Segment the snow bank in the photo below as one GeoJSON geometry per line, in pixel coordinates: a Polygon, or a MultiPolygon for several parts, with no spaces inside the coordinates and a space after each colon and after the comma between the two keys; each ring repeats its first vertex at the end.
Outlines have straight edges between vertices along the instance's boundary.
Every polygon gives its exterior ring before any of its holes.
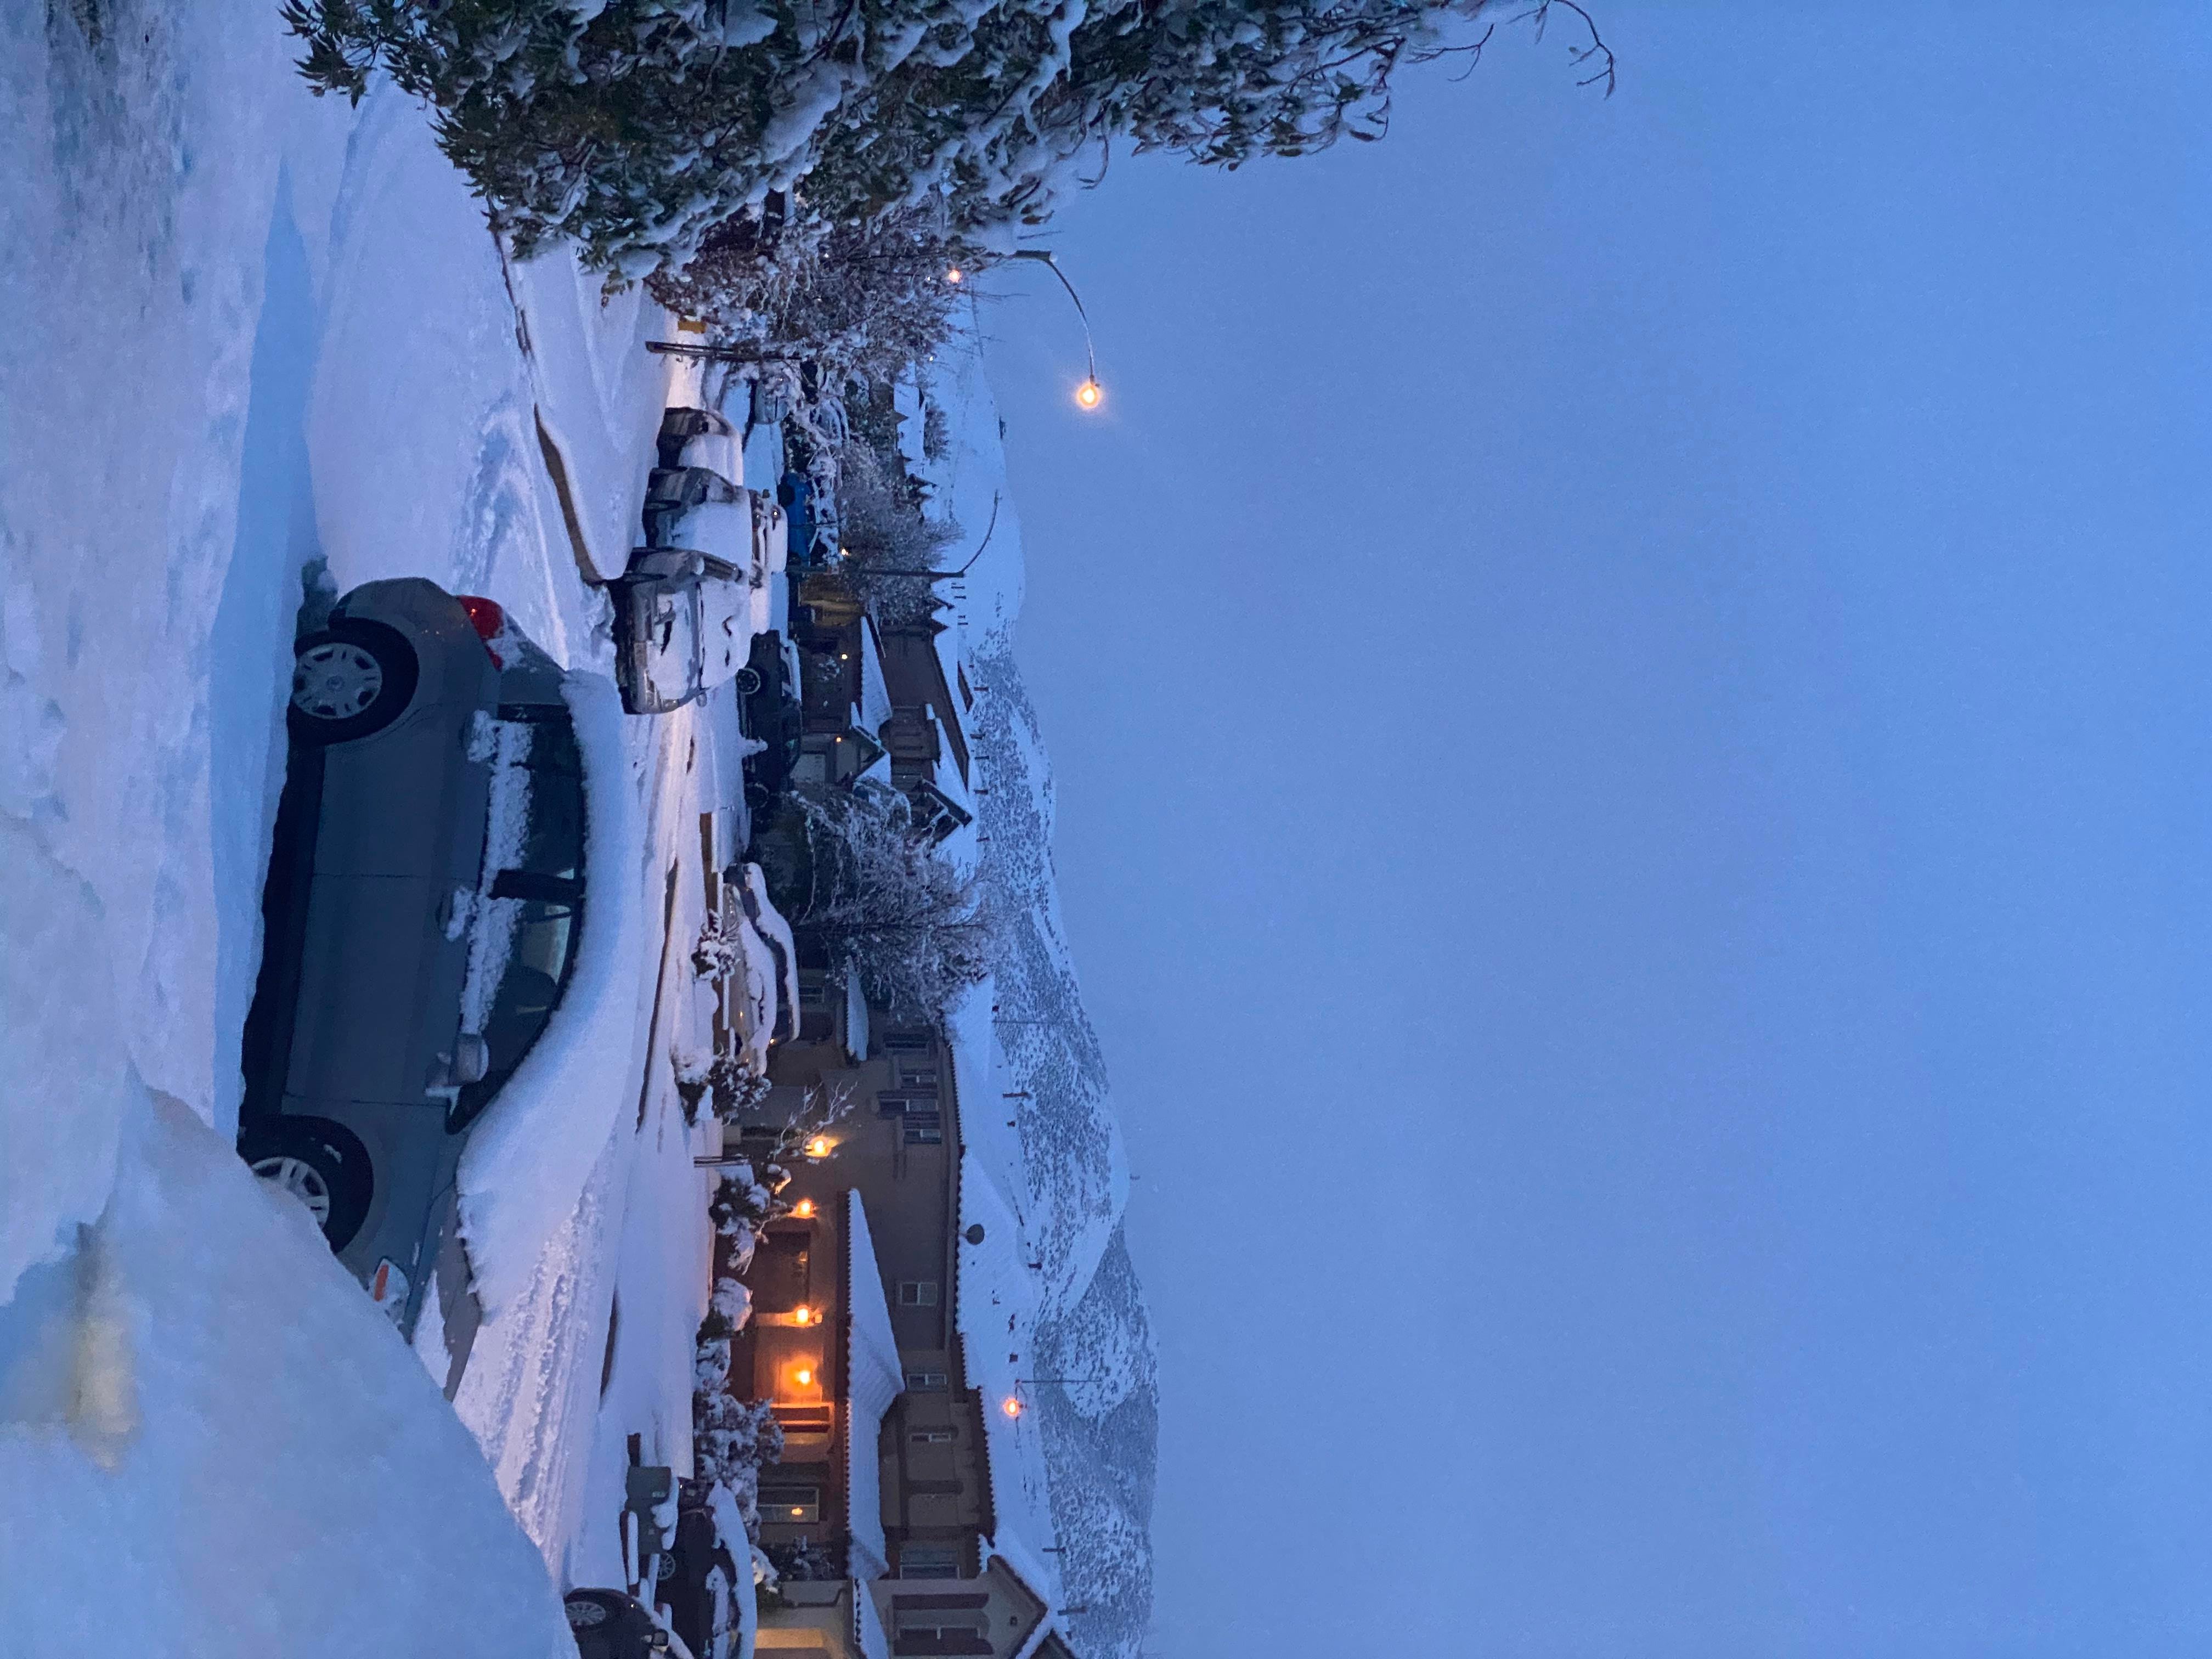
{"type": "Polygon", "coordinates": [[[636,1099],[645,1027],[638,1004],[639,963],[651,961],[658,943],[651,931],[643,816],[632,773],[625,721],[612,684],[594,676],[572,676],[564,684],[586,777],[587,890],[582,932],[572,980],[546,1030],[490,1106],[470,1139],[460,1169],[461,1218],[477,1296],[488,1316],[494,1316],[527,1289],[550,1241],[570,1218],[620,1112],[636,1099]]]}
{"type": "Polygon", "coordinates": [[[560,454],[574,531],[581,535],[589,562],[604,580],[621,575],[637,538],[641,506],[676,362],[647,351],[646,340],[672,337],[671,319],[639,284],[610,296],[602,278],[580,266],[573,244],[558,243],[531,260],[509,262],[507,277],[526,332],[538,421],[560,454]]]}
{"type": "Polygon", "coordinates": [[[254,1182],[231,1150],[179,1103],[131,1085],[113,1201],[68,1258],[31,1271],[0,1319],[0,1624],[8,1653],[219,1655],[235,1659],[433,1653],[499,1659],[574,1659],[555,1588],[438,1389],[331,1256],[301,1207],[254,1182]]]}

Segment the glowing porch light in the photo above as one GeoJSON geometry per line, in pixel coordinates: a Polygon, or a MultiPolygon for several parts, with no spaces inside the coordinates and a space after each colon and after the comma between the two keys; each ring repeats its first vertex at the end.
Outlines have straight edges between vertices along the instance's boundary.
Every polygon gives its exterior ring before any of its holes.
{"type": "Polygon", "coordinates": [[[806,1141],[805,1147],[805,1155],[811,1158],[826,1158],[831,1151],[833,1144],[827,1136],[817,1135],[806,1141]]]}
{"type": "Polygon", "coordinates": [[[795,1324],[803,1327],[812,1323],[814,1316],[813,1310],[803,1304],[793,1309],[793,1317],[795,1324]]]}
{"type": "Polygon", "coordinates": [[[793,1209],[793,1214],[799,1218],[811,1218],[816,1212],[815,1202],[810,1197],[799,1200],[793,1209]]]}
{"type": "Polygon", "coordinates": [[[793,1376],[795,1382],[801,1387],[810,1386],[813,1381],[814,1374],[811,1368],[802,1366],[794,1371],[793,1376]]]}

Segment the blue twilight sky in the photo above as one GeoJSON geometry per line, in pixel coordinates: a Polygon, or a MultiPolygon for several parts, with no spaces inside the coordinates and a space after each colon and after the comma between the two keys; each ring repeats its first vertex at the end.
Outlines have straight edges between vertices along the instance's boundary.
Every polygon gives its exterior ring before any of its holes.
{"type": "Polygon", "coordinates": [[[1066,405],[1080,348],[1066,302],[1032,278],[989,313],[1030,576],[1019,647],[1057,766],[1066,912],[1133,1147],[1132,1238],[1158,1322],[1164,1376],[1157,1652],[1170,1659],[2212,1653],[2212,625],[2208,128],[2212,17],[2201,8],[1602,8],[1620,95],[1575,91],[1564,18],[1540,50],[1510,30],[1469,81],[1409,71],[1389,141],[1227,175],[1120,158],[1053,239],[1095,322],[1110,408],[1088,421],[1066,405]]]}

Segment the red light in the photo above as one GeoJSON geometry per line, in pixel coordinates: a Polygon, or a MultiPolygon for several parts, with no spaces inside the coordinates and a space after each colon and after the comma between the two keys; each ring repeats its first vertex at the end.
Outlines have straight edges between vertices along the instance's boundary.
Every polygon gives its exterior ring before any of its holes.
{"type": "Polygon", "coordinates": [[[503,666],[503,661],[492,642],[505,627],[505,617],[502,607],[490,599],[472,595],[459,595],[459,599],[495,666],[503,666]]]}

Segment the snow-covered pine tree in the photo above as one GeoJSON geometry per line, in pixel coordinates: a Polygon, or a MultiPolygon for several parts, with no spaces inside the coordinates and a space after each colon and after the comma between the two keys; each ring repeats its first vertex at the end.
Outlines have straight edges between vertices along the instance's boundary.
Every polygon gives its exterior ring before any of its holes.
{"type": "MultiPolygon", "coordinates": [[[[554,234],[578,238],[592,265],[626,278],[683,268],[716,227],[748,220],[754,249],[771,247],[763,210],[781,192],[792,208],[777,236],[808,237],[909,213],[945,242],[1002,240],[1015,222],[1041,223],[1071,162],[1116,140],[1232,167],[1258,154],[1304,155],[1346,136],[1374,138],[1387,126],[1391,76],[1403,63],[1481,48],[1488,13],[1544,27],[1556,9],[1589,21],[1571,0],[285,0],[285,20],[307,43],[301,69],[316,89],[360,97],[379,69],[434,106],[439,139],[525,255],[554,234]]],[[[1573,56],[1610,88],[1612,60],[1592,29],[1573,56]]]]}

